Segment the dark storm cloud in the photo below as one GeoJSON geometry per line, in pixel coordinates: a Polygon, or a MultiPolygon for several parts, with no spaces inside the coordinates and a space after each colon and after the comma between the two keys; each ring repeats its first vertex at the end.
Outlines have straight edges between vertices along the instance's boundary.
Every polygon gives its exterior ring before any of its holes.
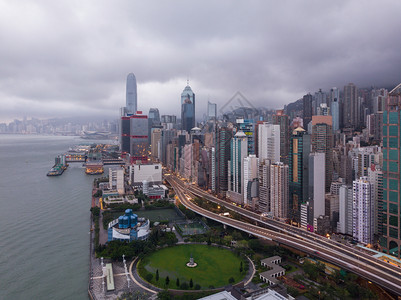
{"type": "Polygon", "coordinates": [[[119,107],[125,105],[125,77],[130,72],[135,72],[138,82],[138,106],[145,111],[150,107],[158,107],[162,114],[179,112],[179,97],[188,77],[197,98],[198,115],[203,114],[208,98],[222,106],[238,89],[256,105],[279,108],[309,92],[336,86],[340,88],[350,81],[361,87],[394,85],[401,81],[401,41],[398,37],[401,20],[398,16],[401,6],[401,1],[268,1],[168,1],[148,2],[116,1],[0,1],[0,105],[0,121],[24,115],[41,117],[95,114],[117,116],[119,107]]]}

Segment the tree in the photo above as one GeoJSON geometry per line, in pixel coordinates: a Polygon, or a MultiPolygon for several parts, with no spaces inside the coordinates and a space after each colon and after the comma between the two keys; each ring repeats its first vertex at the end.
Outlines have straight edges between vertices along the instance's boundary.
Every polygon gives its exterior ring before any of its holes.
{"type": "Polygon", "coordinates": [[[304,272],[308,275],[311,280],[315,281],[317,279],[318,275],[318,271],[315,265],[309,262],[305,262],[303,268],[304,272]]]}
{"type": "Polygon", "coordinates": [[[202,287],[198,284],[196,284],[194,288],[196,290],[200,290],[201,288],[202,287]]]}
{"type": "Polygon", "coordinates": [[[157,268],[156,273],[156,275],[155,280],[158,281],[159,279],[159,272],[157,268]]]}
{"type": "Polygon", "coordinates": [[[98,207],[92,207],[90,210],[94,216],[99,216],[100,212],[100,208],[98,207]]]}
{"type": "Polygon", "coordinates": [[[160,300],[168,300],[172,299],[170,294],[167,290],[164,290],[160,291],[157,295],[157,299],[160,300]]]}
{"type": "Polygon", "coordinates": [[[148,273],[145,278],[149,283],[151,281],[153,277],[153,274],[149,273],[148,273]]]}
{"type": "Polygon", "coordinates": [[[170,281],[169,276],[167,276],[165,280],[166,286],[168,286],[170,281]]]}
{"type": "Polygon", "coordinates": [[[230,284],[234,283],[235,281],[236,280],[232,277],[230,277],[228,281],[230,284]]]}
{"type": "Polygon", "coordinates": [[[189,287],[192,288],[193,286],[193,282],[192,277],[190,280],[189,287]]]}
{"type": "Polygon", "coordinates": [[[233,240],[237,241],[242,239],[242,237],[241,233],[235,230],[232,234],[232,236],[233,240]]]}
{"type": "Polygon", "coordinates": [[[179,287],[180,285],[180,281],[178,277],[177,276],[176,282],[176,286],[179,287]]]}
{"type": "Polygon", "coordinates": [[[188,283],[187,282],[183,282],[180,287],[182,290],[187,290],[188,288],[188,283]]]}
{"type": "Polygon", "coordinates": [[[243,264],[241,260],[240,265],[240,273],[244,272],[243,271],[243,264]]]}
{"type": "Polygon", "coordinates": [[[350,282],[349,281],[346,285],[346,288],[352,298],[358,298],[360,295],[360,290],[358,285],[354,283],[350,282]]]}

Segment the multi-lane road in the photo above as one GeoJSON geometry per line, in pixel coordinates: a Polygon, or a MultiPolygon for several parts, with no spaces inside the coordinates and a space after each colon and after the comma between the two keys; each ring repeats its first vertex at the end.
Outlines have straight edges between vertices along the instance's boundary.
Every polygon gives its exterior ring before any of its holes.
{"type": "Polygon", "coordinates": [[[258,214],[217,198],[205,191],[195,186],[184,182],[173,175],[166,175],[165,178],[170,184],[175,191],[181,203],[189,209],[201,215],[219,222],[244,231],[258,237],[275,241],[281,243],[310,254],[360,275],[369,280],[376,283],[394,293],[401,296],[401,268],[391,265],[372,256],[360,250],[317,235],[278,221],[262,217],[258,214]],[[191,201],[191,195],[195,195],[216,203],[240,214],[250,220],[254,220],[256,225],[223,216],[209,211],[198,206],[191,201]]]}

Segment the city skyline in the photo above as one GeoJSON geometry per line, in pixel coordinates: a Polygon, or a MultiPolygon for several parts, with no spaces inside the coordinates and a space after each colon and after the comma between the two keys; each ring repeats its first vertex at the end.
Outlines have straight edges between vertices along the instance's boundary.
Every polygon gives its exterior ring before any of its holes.
{"type": "Polygon", "coordinates": [[[229,3],[193,2],[189,6],[177,1],[170,3],[159,3],[158,11],[148,4],[124,2],[120,5],[104,2],[77,3],[64,1],[31,3],[25,1],[16,3],[0,1],[0,35],[5,46],[0,52],[0,62],[3,67],[0,73],[0,124],[27,116],[41,118],[81,116],[95,116],[104,117],[112,112],[117,117],[119,108],[125,105],[125,77],[132,71],[138,80],[138,110],[147,111],[152,107],[158,107],[162,114],[174,114],[180,104],[180,94],[188,78],[198,100],[196,116],[202,116],[206,111],[208,101],[216,103],[219,110],[237,91],[241,91],[254,106],[277,109],[321,88],[328,91],[333,85],[341,89],[351,81],[359,88],[374,86],[388,88],[396,85],[401,77],[400,41],[393,38],[401,24],[397,14],[401,6],[398,1],[364,2],[362,7],[359,2],[314,3],[288,3],[259,2],[252,6],[247,3],[237,3],[235,7],[229,3]]]}

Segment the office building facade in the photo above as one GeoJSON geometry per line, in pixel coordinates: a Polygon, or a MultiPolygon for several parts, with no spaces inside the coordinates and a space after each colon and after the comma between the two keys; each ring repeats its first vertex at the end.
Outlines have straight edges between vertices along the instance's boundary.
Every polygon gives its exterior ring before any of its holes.
{"type": "Polygon", "coordinates": [[[195,95],[190,86],[188,85],[187,85],[181,94],[181,129],[186,131],[189,133],[191,129],[195,127],[195,95]]]}
{"type": "Polygon", "coordinates": [[[374,186],[368,181],[368,177],[362,177],[353,182],[353,236],[354,240],[364,244],[370,244],[373,242],[374,232],[374,186]]]}
{"type": "Polygon", "coordinates": [[[288,164],[289,142],[290,135],[289,126],[289,116],[284,113],[284,110],[278,110],[275,112],[277,113],[272,116],[272,123],[278,125],[280,125],[280,161],[284,163],[284,164],[288,164]]]}
{"type": "Polygon", "coordinates": [[[311,122],[312,118],[312,98],[313,98],[311,94],[308,94],[303,96],[303,125],[306,130],[308,128],[308,124],[311,122]]]}
{"type": "Polygon", "coordinates": [[[258,183],[258,178],[259,164],[259,160],[256,156],[252,154],[244,158],[244,162],[243,166],[244,170],[244,201],[243,199],[244,204],[249,206],[255,209],[255,201],[252,200],[259,196],[252,191],[255,190],[259,190],[258,183]]]}
{"type": "Polygon", "coordinates": [[[258,152],[260,160],[268,159],[274,162],[280,162],[280,125],[270,124],[266,122],[258,125],[258,152]]]}
{"type": "Polygon", "coordinates": [[[125,111],[127,115],[131,115],[136,114],[137,110],[137,84],[135,75],[133,73],[129,73],[127,77],[126,86],[126,108],[125,106],[126,111],[125,111]]]}
{"type": "Polygon", "coordinates": [[[225,198],[228,190],[228,163],[230,159],[230,147],[231,141],[233,134],[232,128],[228,128],[225,124],[220,124],[216,129],[216,145],[215,149],[216,165],[215,167],[216,171],[215,181],[216,187],[216,194],[220,197],[225,198]]]}
{"type": "Polygon", "coordinates": [[[240,131],[239,130],[231,140],[231,144],[230,151],[231,149],[228,174],[229,180],[228,191],[227,195],[230,199],[230,200],[239,204],[243,204],[244,194],[244,171],[243,166],[244,158],[248,156],[248,141],[247,137],[244,132],[240,131]]]}
{"type": "Polygon", "coordinates": [[[313,224],[313,220],[317,218],[321,215],[325,215],[325,153],[314,152],[316,153],[310,153],[309,158],[309,178],[308,187],[309,207],[310,211],[308,215],[308,224],[311,225],[313,224]]]}
{"type": "Polygon", "coordinates": [[[281,220],[285,220],[288,218],[289,202],[289,187],[288,166],[281,162],[277,162],[270,165],[270,181],[271,185],[270,190],[270,199],[271,211],[274,218],[281,220]]]}
{"type": "Polygon", "coordinates": [[[358,98],[357,91],[358,93],[357,87],[352,83],[347,84],[349,85],[344,86],[344,90],[343,113],[343,122],[344,127],[350,127],[354,128],[357,126],[358,114],[358,98]]]}
{"type": "Polygon", "coordinates": [[[304,129],[299,127],[293,131],[290,142],[289,161],[289,218],[296,222],[300,222],[301,203],[308,201],[308,185],[309,175],[308,170],[309,166],[310,142],[310,137],[304,129]]]}
{"type": "Polygon", "coordinates": [[[332,180],[333,172],[333,143],[332,120],[332,116],[313,116],[312,119],[312,137],[311,135],[312,152],[320,152],[325,154],[325,165],[326,169],[325,174],[325,180],[326,178],[325,187],[326,191],[329,192],[332,180]]]}
{"type": "Polygon", "coordinates": [[[389,93],[387,100],[386,108],[383,114],[383,192],[382,211],[379,220],[381,224],[383,234],[380,240],[380,244],[384,252],[394,255],[400,259],[400,254],[401,238],[400,234],[401,228],[401,172],[400,168],[401,160],[401,103],[401,83],[389,93]]]}

